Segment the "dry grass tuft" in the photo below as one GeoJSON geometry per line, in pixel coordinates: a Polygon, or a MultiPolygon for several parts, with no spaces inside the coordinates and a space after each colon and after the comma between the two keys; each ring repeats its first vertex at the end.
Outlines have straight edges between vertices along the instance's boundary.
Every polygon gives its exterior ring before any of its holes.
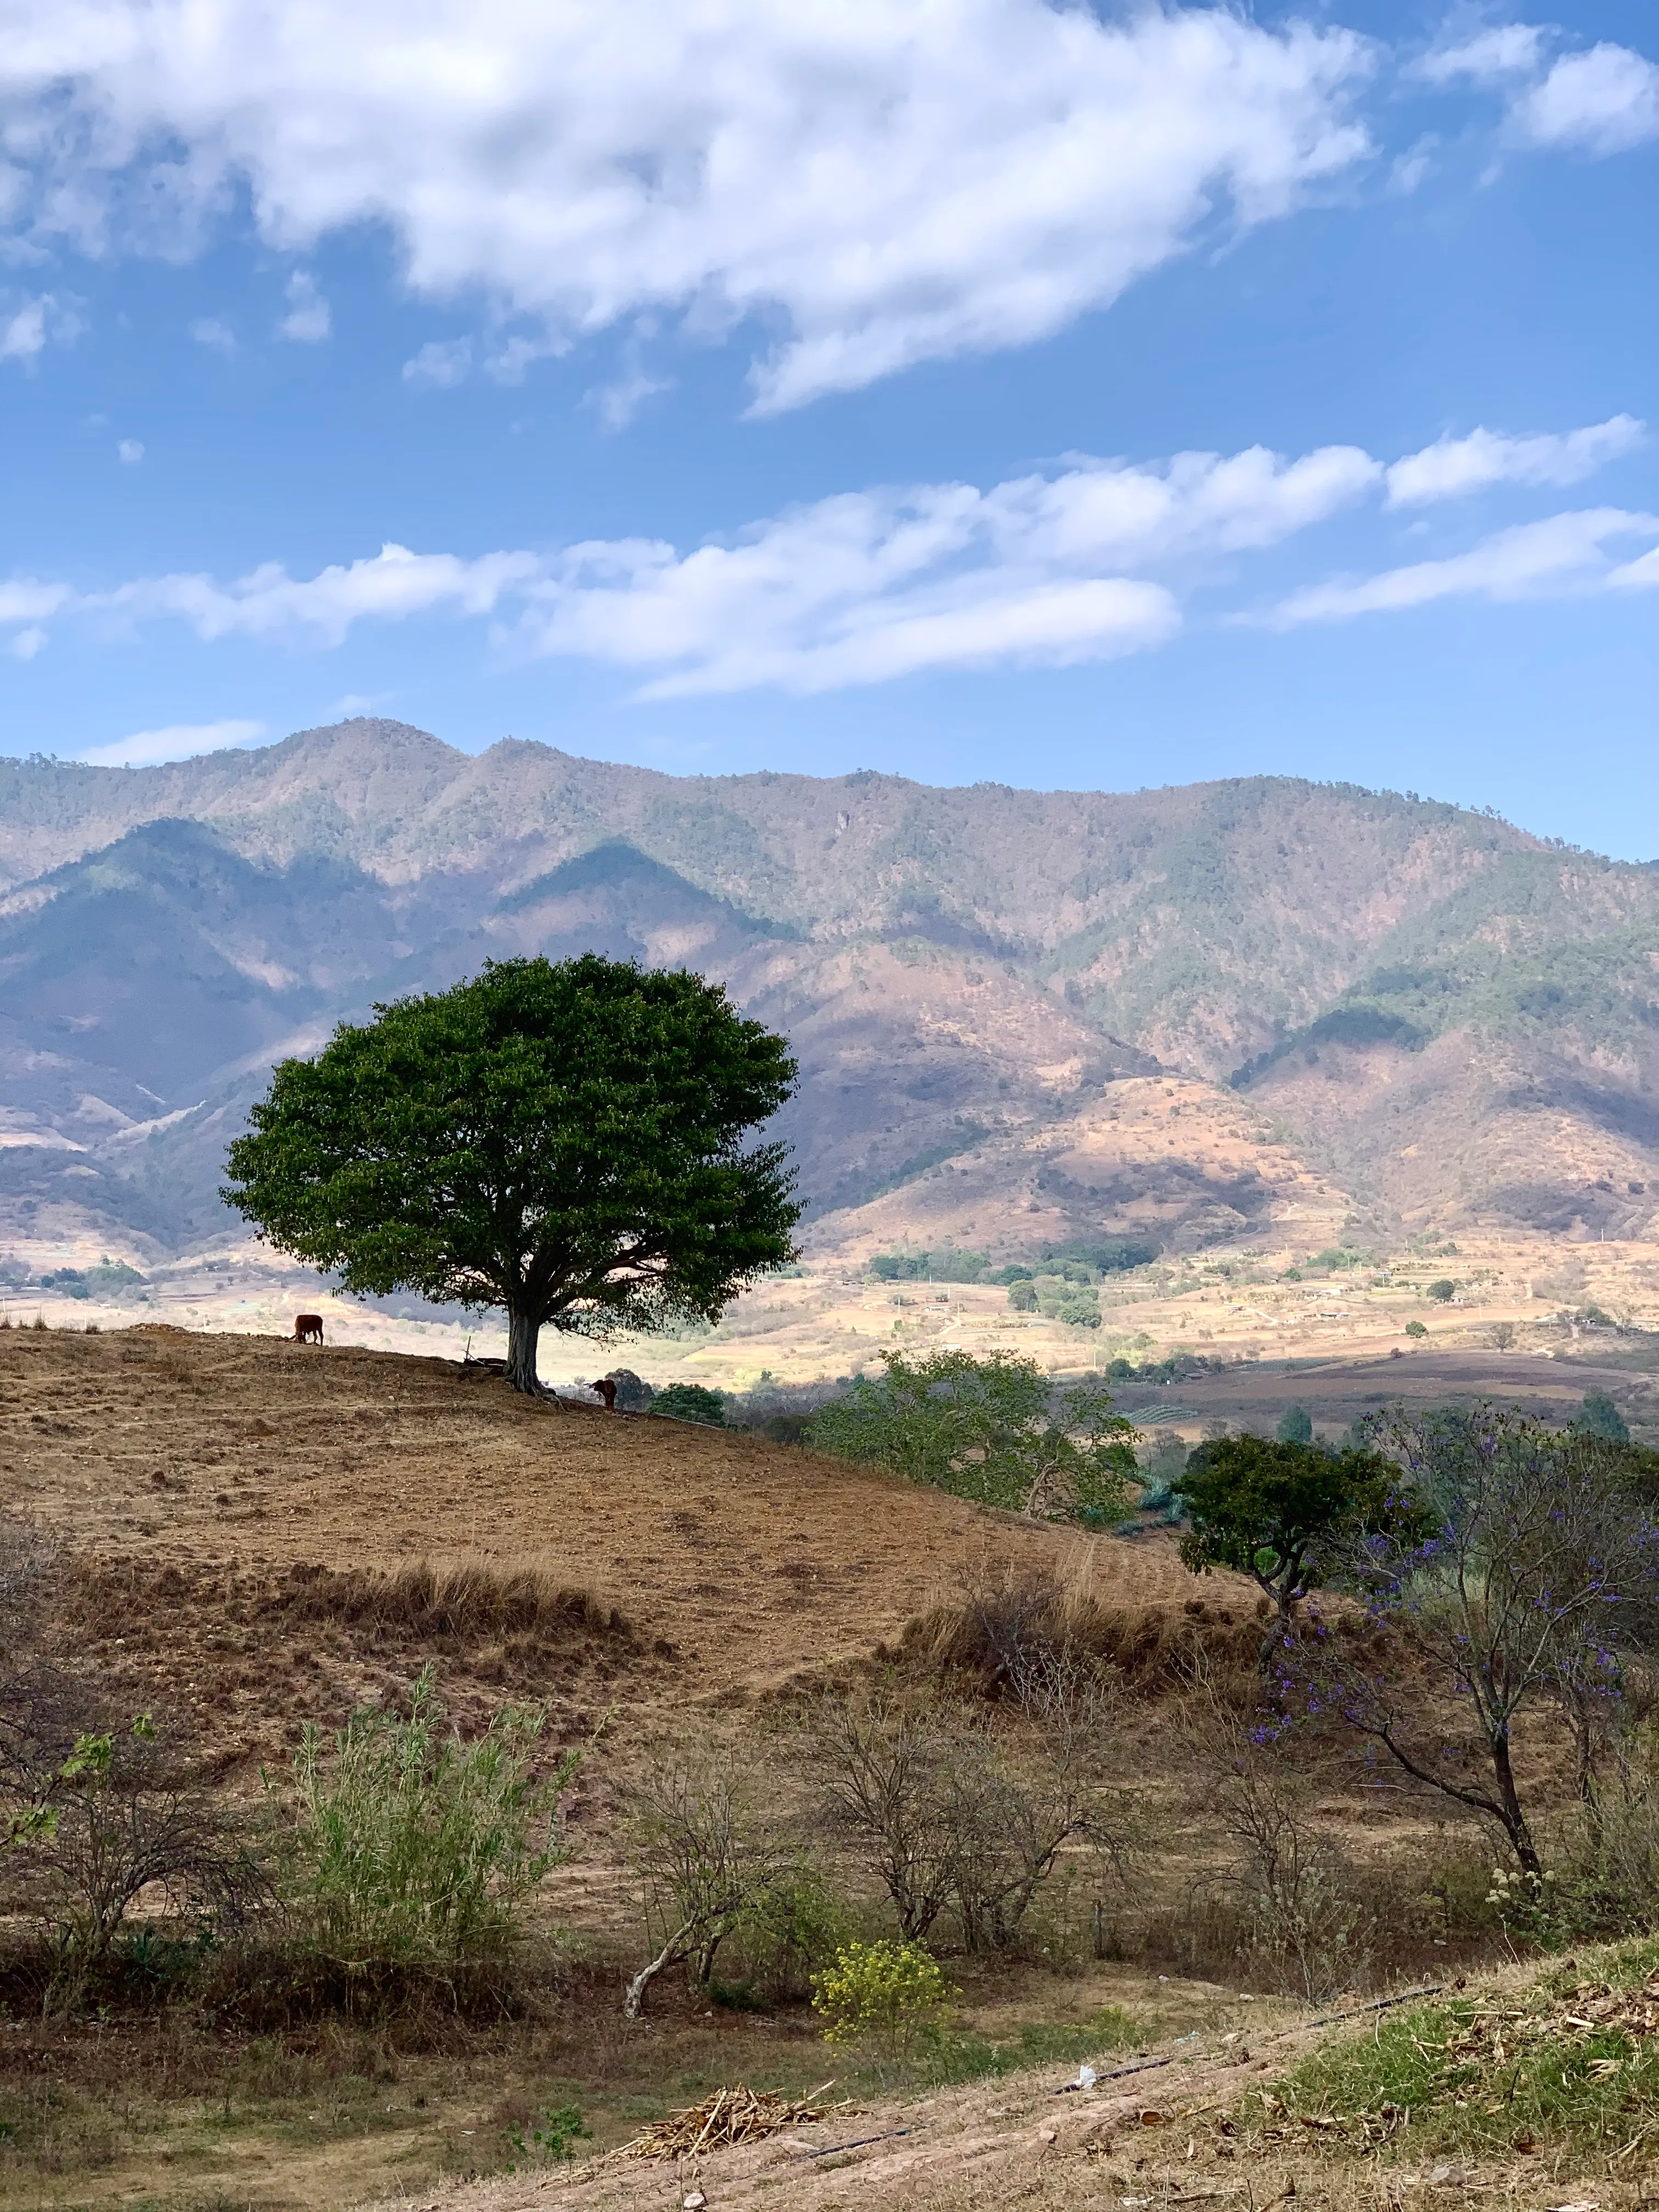
{"type": "Polygon", "coordinates": [[[270,1607],[294,1619],[386,1632],[417,1640],[451,1636],[467,1641],[526,1632],[547,1637],[598,1634],[632,1640],[632,1625],[623,1613],[584,1590],[561,1585],[539,1569],[502,1570],[473,1561],[445,1568],[418,1560],[389,1571],[361,1569],[338,1571],[304,1564],[294,1566],[269,1600],[270,1607]]]}
{"type": "Polygon", "coordinates": [[[1236,1687],[1247,1699],[1256,1695],[1261,1624],[1245,1607],[1193,1597],[1178,1607],[1166,1602],[1128,1606],[1041,1577],[1006,1577],[994,1585],[969,1591],[961,1603],[937,1607],[907,1626],[898,1650],[900,1658],[979,1674],[990,1687],[1006,1679],[1020,1652],[1042,1648],[1079,1654],[1112,1668],[1127,1683],[1144,1691],[1184,1688],[1200,1669],[1212,1684],[1236,1687]]]}

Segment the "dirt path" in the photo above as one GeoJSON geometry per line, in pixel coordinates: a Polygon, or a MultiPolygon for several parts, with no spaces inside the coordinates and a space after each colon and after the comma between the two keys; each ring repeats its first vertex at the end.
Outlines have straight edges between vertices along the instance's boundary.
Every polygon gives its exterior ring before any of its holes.
{"type": "MultiPolygon", "coordinates": [[[[1024,2203],[1041,2184],[1040,2203],[1080,2207],[1192,2203],[1201,2163],[1204,2197],[1246,2200],[1252,2173],[1219,2163],[1206,2128],[1201,2154],[1189,2121],[1236,2102],[1253,2081],[1275,2075],[1328,2030],[1304,2016],[1257,2039],[1248,2006],[1236,2008],[1245,2027],[1166,2046],[1139,2059],[1102,2058],[1100,2082],[1086,2094],[1059,2094],[1067,2070],[1058,2065],[913,2100],[867,2105],[763,2142],[676,2163],[617,2162],[480,2184],[420,2200],[428,2212],[665,2212],[701,2191],[711,2212],[744,2212],[744,2208],[787,2207],[788,2212],[830,2212],[830,2208],[942,2203],[998,2208],[1024,2203]],[[1172,2195],[1168,2182],[1153,2196],[1153,2172],[1173,2163],[1179,2173],[1172,2195]],[[1127,2169],[1146,2195],[1124,2197],[1127,2169]]],[[[1256,2202],[1275,2191],[1256,2186],[1256,2202]]],[[[364,2212],[392,2212],[389,2203],[364,2212]]]]}

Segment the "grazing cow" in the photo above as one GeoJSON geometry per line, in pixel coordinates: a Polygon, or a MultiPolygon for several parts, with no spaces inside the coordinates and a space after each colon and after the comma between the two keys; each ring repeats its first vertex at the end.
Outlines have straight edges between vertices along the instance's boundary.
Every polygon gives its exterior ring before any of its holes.
{"type": "Polygon", "coordinates": [[[323,1317],[315,1314],[301,1314],[295,1316],[293,1341],[302,1343],[313,1340],[320,1346],[324,1340],[323,1317]]]}
{"type": "Polygon", "coordinates": [[[602,1398],[605,1411],[613,1413],[616,1409],[617,1384],[613,1379],[605,1377],[592,1382],[587,1387],[602,1398]]]}

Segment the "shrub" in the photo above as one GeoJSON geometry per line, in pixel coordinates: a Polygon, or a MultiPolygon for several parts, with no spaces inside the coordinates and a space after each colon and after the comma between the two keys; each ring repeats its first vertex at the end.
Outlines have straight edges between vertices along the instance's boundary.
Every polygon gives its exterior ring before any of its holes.
{"type": "Polygon", "coordinates": [[[902,2063],[921,2046],[937,2040],[949,2001],[957,1994],[930,1954],[915,1942],[881,1941],[872,1943],[852,1942],[838,1951],[833,1966],[814,1978],[813,2007],[827,2020],[826,2039],[836,2045],[869,2046],[881,2060],[902,2063]]]}
{"type": "Polygon", "coordinates": [[[653,1415],[717,1427],[726,1425],[724,1395],[696,1383],[674,1382],[655,1394],[648,1409],[653,1415]]]}
{"type": "MultiPolygon", "coordinates": [[[[184,1913],[199,1934],[239,1921],[266,1893],[264,1872],[239,1837],[235,1824],[189,1769],[161,1745],[145,1717],[126,1733],[80,1740],[74,1753],[57,1771],[46,1817],[28,1856],[36,1912],[51,1926],[53,1956],[51,1996],[54,2005],[76,2005],[111,1973],[128,1915],[142,1891],[160,1889],[175,1918],[184,1913]]],[[[147,1930],[151,1965],[161,1938],[147,1930]]]]}
{"type": "Polygon", "coordinates": [[[1580,1413],[1572,1424],[1574,1431],[1619,1443],[1630,1442],[1629,1428],[1616,1403],[1605,1392],[1592,1390],[1584,1395],[1580,1413]]]}
{"type": "Polygon", "coordinates": [[[1286,1408],[1278,1425],[1276,1433],[1279,1443],[1308,1445],[1314,1442],[1314,1431],[1310,1415],[1305,1407],[1297,1404],[1286,1408]]]}
{"type": "Polygon", "coordinates": [[[1130,1423],[1114,1413],[1109,1394],[1087,1384],[1066,1392],[1055,1413],[1048,1380],[1036,1363],[997,1353],[981,1360],[964,1352],[940,1352],[914,1361],[884,1353],[885,1374],[860,1378],[845,1395],[818,1410],[808,1431],[812,1444],[857,1462],[879,1466],[980,1503],[1050,1516],[1100,1522],[1121,1513],[1135,1470],[1130,1423]]]}
{"type": "Polygon", "coordinates": [[[518,1940],[524,1899],[562,1856],[553,1837],[559,1800],[574,1774],[575,1754],[562,1757],[550,1778],[536,1780],[531,1765],[545,1720],[542,1710],[506,1708],[471,1742],[443,1732],[429,1665],[412,1686],[408,1717],[379,1707],[356,1711],[330,1743],[308,1723],[293,1760],[294,1800],[282,1813],[287,1843],[286,1887],[305,1948],[351,1979],[400,1971],[441,1978],[457,1966],[501,1958],[518,1940]]]}
{"type": "Polygon", "coordinates": [[[1034,1283],[1029,1279],[1018,1279],[1008,1287],[1008,1302],[1011,1309],[1018,1312],[1030,1313],[1037,1310],[1038,1297],[1034,1283]]]}
{"type": "Polygon", "coordinates": [[[1406,1323],[1404,1332],[1407,1337],[1419,1340],[1428,1337],[1429,1332],[1425,1325],[1420,1321],[1413,1319],[1406,1323]]]}
{"type": "Polygon", "coordinates": [[[1425,1294],[1430,1299],[1440,1303],[1448,1303],[1454,1297],[1456,1284],[1449,1279],[1441,1278],[1428,1285],[1425,1294]]]}
{"type": "Polygon", "coordinates": [[[592,2134],[580,2109],[573,2106],[547,2109],[527,2134],[521,2124],[508,2130],[508,2141],[514,2152],[521,2156],[558,2161],[574,2160],[576,2156],[575,2142],[592,2134]]]}

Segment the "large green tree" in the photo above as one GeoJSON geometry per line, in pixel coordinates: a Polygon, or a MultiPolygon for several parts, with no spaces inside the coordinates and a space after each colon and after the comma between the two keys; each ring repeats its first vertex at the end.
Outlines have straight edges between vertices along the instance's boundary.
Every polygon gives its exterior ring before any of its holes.
{"type": "Polygon", "coordinates": [[[686,971],[649,970],[590,955],[556,964],[540,957],[495,963],[450,990],[376,1006],[373,1023],[341,1026],[315,1060],[285,1060],[229,1155],[226,1196],[274,1245],[338,1277],[357,1295],[411,1290],[437,1301],[505,1309],[509,1328],[508,1380],[520,1391],[537,1394],[537,1340],[543,1327],[597,1335],[717,1316],[746,1282],[794,1257],[792,1232],[799,1214],[784,1146],[744,1141],[790,1097],[797,1070],[784,1040],[738,1015],[721,989],[686,971]]]}

